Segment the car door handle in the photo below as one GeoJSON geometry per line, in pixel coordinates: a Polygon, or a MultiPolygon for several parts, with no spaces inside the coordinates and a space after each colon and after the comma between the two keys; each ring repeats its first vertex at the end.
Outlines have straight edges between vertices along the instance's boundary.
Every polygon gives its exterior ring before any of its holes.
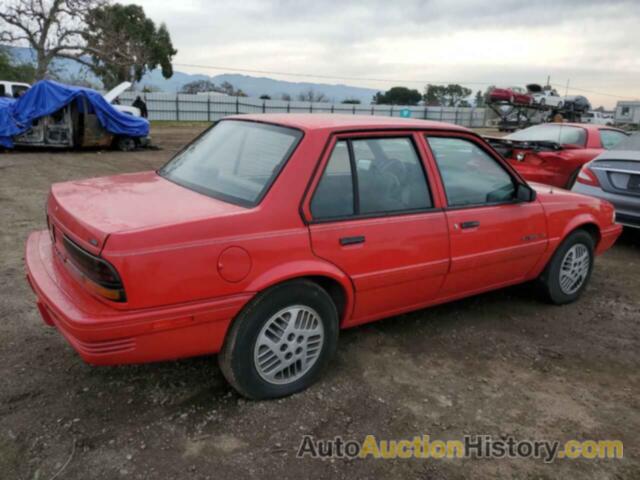
{"type": "Polygon", "coordinates": [[[353,236],[351,237],[344,237],[340,238],[340,245],[344,246],[357,244],[364,243],[365,241],[365,236],[353,236]]]}
{"type": "Polygon", "coordinates": [[[460,225],[462,229],[466,229],[475,228],[480,226],[480,222],[478,221],[465,221],[467,222],[462,222],[460,225]]]}

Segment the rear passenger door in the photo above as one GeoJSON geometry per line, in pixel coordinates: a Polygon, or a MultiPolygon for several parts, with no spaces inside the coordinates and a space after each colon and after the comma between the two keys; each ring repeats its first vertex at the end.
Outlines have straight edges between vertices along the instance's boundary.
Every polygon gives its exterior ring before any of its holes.
{"type": "Polygon", "coordinates": [[[348,325],[354,325],[420,307],[436,297],[442,285],[449,266],[449,247],[447,226],[444,214],[432,196],[432,190],[417,143],[418,138],[411,134],[344,135],[333,139],[306,201],[305,214],[308,219],[313,251],[318,256],[336,265],[351,277],[355,290],[355,308],[348,325]]]}
{"type": "Polygon", "coordinates": [[[463,296],[523,280],[541,257],[547,246],[546,216],[539,201],[517,201],[516,191],[519,180],[480,142],[471,136],[433,134],[426,137],[442,182],[451,249],[451,268],[441,292],[442,299],[463,296]]]}

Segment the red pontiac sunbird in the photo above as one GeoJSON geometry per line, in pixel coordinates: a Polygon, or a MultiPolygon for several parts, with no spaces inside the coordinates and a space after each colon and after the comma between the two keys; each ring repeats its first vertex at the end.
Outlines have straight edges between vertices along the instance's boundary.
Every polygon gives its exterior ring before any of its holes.
{"type": "Polygon", "coordinates": [[[47,203],[48,230],[31,233],[25,246],[28,280],[37,296],[37,305],[45,323],[56,327],[86,362],[99,365],[146,362],[217,353],[224,376],[242,394],[251,398],[269,398],[292,394],[312,384],[337,349],[338,330],[537,278],[551,302],[561,304],[575,301],[585,289],[594,265],[594,256],[610,248],[621,232],[609,202],[527,182],[482,139],[470,130],[445,123],[377,117],[274,114],[237,116],[226,119],[196,138],[160,170],[53,184],[47,203]]]}
{"type": "Polygon", "coordinates": [[[583,165],[592,160],[605,150],[613,148],[628,135],[623,131],[607,126],[591,124],[557,123],[547,123],[530,127],[500,138],[486,138],[490,143],[504,156],[525,180],[542,183],[562,188],[571,189],[583,165]]]}

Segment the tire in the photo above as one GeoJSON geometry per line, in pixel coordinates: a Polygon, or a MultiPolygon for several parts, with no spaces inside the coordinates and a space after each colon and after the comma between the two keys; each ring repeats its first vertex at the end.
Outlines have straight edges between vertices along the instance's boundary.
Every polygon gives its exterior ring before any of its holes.
{"type": "Polygon", "coordinates": [[[328,293],[315,283],[307,280],[294,280],[275,286],[261,293],[246,306],[236,318],[228,333],[218,359],[223,374],[229,383],[242,395],[251,399],[266,399],[287,396],[305,389],[315,382],[335,353],[338,338],[339,322],[336,307],[328,293]],[[303,362],[315,353],[313,359],[305,366],[303,362]]]}
{"type": "Polygon", "coordinates": [[[123,136],[117,138],[115,145],[118,150],[125,152],[133,151],[136,147],[136,141],[130,137],[123,136]]]}
{"type": "Polygon", "coordinates": [[[542,286],[543,292],[550,302],[557,305],[572,303],[578,299],[588,284],[593,269],[594,251],[594,241],[591,235],[584,230],[576,230],[568,236],[558,248],[539,279],[542,286]],[[586,267],[579,261],[572,265],[567,262],[578,259],[584,255],[589,259],[586,267]],[[567,274],[567,266],[578,271],[582,270],[580,274],[567,274]]]}

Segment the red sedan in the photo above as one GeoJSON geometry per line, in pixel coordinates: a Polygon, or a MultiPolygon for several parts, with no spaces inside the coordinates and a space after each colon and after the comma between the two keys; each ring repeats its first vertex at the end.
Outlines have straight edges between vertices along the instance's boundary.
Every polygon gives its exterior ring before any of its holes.
{"type": "Polygon", "coordinates": [[[621,232],[610,203],[564,191],[530,186],[474,132],[450,124],[379,117],[274,114],[237,116],[224,120],[195,140],[158,171],[53,184],[47,205],[48,230],[31,233],[26,246],[27,275],[44,322],[58,329],[86,362],[98,365],[145,362],[217,353],[223,374],[238,391],[249,398],[269,398],[291,394],[312,384],[337,349],[338,330],[538,278],[551,301],[560,304],[575,301],[584,290],[592,271],[594,256],[610,248],[621,232]]]}
{"type": "Polygon", "coordinates": [[[592,160],[606,149],[614,148],[627,135],[624,131],[601,125],[561,123],[548,123],[530,127],[501,138],[489,138],[489,142],[497,149],[526,180],[571,189],[582,166],[592,160]]]}
{"type": "Polygon", "coordinates": [[[507,88],[493,88],[489,93],[489,103],[506,103],[514,105],[531,105],[535,102],[533,96],[527,93],[526,90],[520,87],[511,87],[507,88]]]}

